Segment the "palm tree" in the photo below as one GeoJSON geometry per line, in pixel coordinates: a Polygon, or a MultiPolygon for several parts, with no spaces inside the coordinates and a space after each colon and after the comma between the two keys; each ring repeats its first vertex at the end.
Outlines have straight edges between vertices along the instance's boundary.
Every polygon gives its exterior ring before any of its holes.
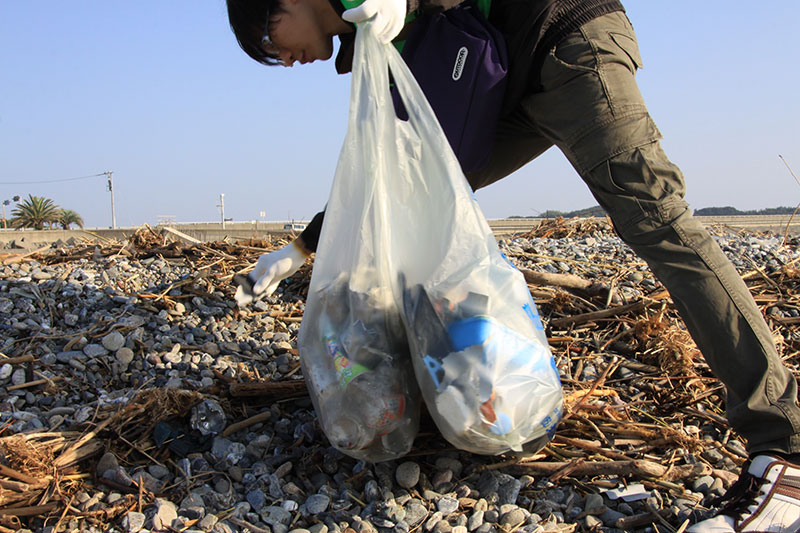
{"type": "Polygon", "coordinates": [[[45,224],[51,224],[58,220],[61,211],[57,205],[51,200],[47,198],[34,196],[29,194],[28,198],[17,204],[12,212],[12,226],[24,228],[29,227],[39,230],[43,229],[45,224]]]}
{"type": "Polygon", "coordinates": [[[76,212],[72,210],[68,209],[62,209],[58,218],[57,222],[63,229],[68,230],[72,224],[75,224],[82,229],[83,227],[83,220],[81,216],[76,212]]]}

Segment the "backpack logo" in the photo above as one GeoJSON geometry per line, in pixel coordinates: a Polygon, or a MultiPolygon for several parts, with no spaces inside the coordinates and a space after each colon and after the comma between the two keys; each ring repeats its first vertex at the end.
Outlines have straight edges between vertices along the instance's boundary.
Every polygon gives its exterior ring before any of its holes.
{"type": "Polygon", "coordinates": [[[465,64],[468,53],[468,49],[465,47],[461,47],[457,53],[455,62],[452,74],[452,80],[457,81],[461,78],[465,64]]]}

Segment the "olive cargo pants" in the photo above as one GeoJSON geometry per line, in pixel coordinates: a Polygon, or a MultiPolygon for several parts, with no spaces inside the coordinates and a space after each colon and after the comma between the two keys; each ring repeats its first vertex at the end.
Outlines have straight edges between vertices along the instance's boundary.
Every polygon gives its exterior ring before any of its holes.
{"type": "Polygon", "coordinates": [[[514,114],[500,122],[490,161],[484,169],[466,176],[475,190],[511,174],[555,144],[563,152],[611,218],[618,234],[648,265],[668,290],[688,329],[714,373],[727,387],[727,412],[730,425],[748,440],[748,451],[800,452],[800,409],[796,404],[797,384],[778,356],[770,331],[740,276],[705,229],[693,217],[684,199],[685,187],[680,169],[669,161],[659,144],[660,134],[648,112],[633,75],[641,65],[636,37],[625,13],[619,12],[596,18],[565,38],[548,54],[541,71],[541,88],[527,94],[514,114]]]}

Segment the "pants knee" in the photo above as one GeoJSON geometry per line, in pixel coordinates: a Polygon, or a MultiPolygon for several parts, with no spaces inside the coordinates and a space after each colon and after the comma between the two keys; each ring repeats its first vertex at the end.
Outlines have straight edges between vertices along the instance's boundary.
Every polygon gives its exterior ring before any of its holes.
{"type": "Polygon", "coordinates": [[[688,205],[681,199],[672,198],[661,202],[656,202],[645,209],[639,207],[633,216],[629,213],[619,214],[610,213],[616,232],[622,240],[631,245],[649,245],[665,240],[665,233],[675,233],[673,225],[686,223],[691,216],[688,205]]]}
{"type": "Polygon", "coordinates": [[[583,178],[600,204],[605,208],[612,220],[618,234],[627,242],[639,242],[648,240],[650,235],[659,234],[680,218],[691,218],[688,205],[684,200],[685,188],[683,177],[678,167],[669,161],[657,141],[634,148],[614,156],[591,170],[583,178]]]}

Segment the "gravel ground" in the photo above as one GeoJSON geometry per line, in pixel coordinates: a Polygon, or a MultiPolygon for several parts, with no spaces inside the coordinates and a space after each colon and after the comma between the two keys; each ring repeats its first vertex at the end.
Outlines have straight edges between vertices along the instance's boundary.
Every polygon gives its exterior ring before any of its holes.
{"type": "MultiPolygon", "coordinates": [[[[457,451],[441,438],[430,420],[425,420],[412,453],[399,460],[370,465],[350,458],[331,448],[318,426],[309,398],[301,393],[246,398],[232,396],[226,387],[234,382],[254,380],[301,381],[296,342],[309,267],[280,286],[276,294],[240,313],[235,307],[231,288],[184,258],[128,258],[123,254],[105,255],[98,252],[49,265],[45,259],[0,266],[0,350],[6,359],[32,354],[34,362],[4,363],[0,357],[0,409],[5,437],[82,430],[109,413],[122,409],[152,390],[193,399],[194,407],[162,421],[164,410],[174,409],[169,402],[149,405],[145,417],[160,422],[144,436],[128,426],[106,435],[97,454],[81,462],[77,471],[90,474],[81,483],[68,485],[71,507],[50,517],[26,518],[15,528],[9,518],[0,522],[5,528],[35,531],[70,531],[172,531],[338,533],[476,532],[645,531],[669,531],[711,512],[710,499],[723,493],[745,452],[738,440],[698,421],[680,426],[687,435],[708,441],[725,439],[725,449],[685,450],[683,461],[709,465],[708,474],[675,481],[678,490],[628,479],[629,494],[621,497],[608,490],[621,484],[614,476],[551,479],[545,476],[528,474],[508,456],[488,457],[457,451]],[[261,418],[237,431],[222,433],[231,424],[261,413],[261,418]],[[161,294],[175,303],[166,308],[153,295],[161,294]],[[121,509],[127,495],[145,497],[121,509]]],[[[625,270],[609,303],[627,303],[659,287],[642,263],[611,233],[596,231],[569,238],[502,238],[501,248],[521,268],[606,280],[625,270]]],[[[768,275],[800,257],[794,246],[782,247],[780,236],[722,233],[715,237],[742,273],[757,267],[768,275]]],[[[798,317],[796,307],[774,304],[766,312],[780,317],[798,317]]],[[[599,369],[585,365],[580,378],[591,385],[599,369]]],[[[14,449],[3,446],[4,463],[19,467],[14,449]]]]}

